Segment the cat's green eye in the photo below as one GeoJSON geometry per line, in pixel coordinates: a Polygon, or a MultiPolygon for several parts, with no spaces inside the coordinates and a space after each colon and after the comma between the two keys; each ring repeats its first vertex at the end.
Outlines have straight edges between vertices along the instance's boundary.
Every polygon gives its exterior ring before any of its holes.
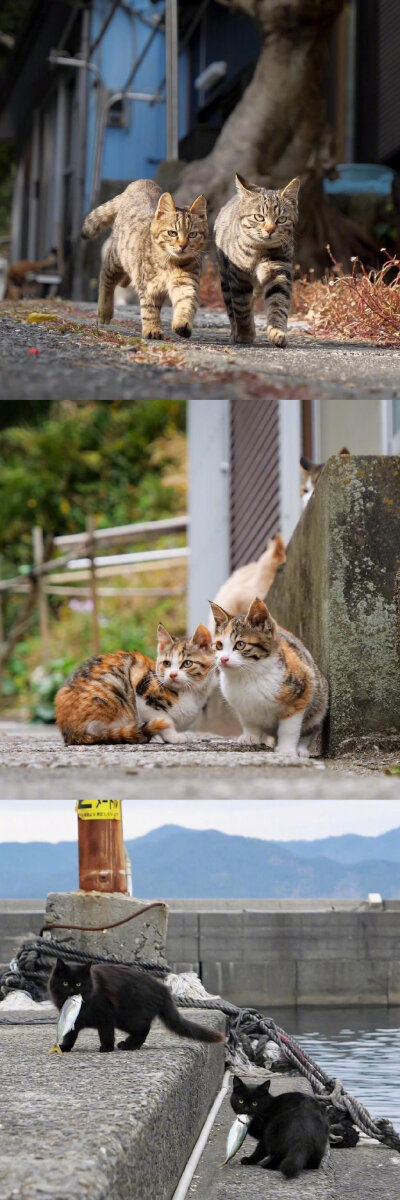
{"type": "Polygon", "coordinates": [[[236,649],[240,650],[244,648],[246,644],[244,640],[239,639],[236,643],[235,648],[236,649]]]}
{"type": "Polygon", "coordinates": [[[63,985],[64,987],[68,987],[68,981],[63,981],[63,985]]]}
{"type": "Polygon", "coordinates": [[[261,213],[255,213],[254,215],[254,219],[259,222],[263,221],[264,219],[264,215],[261,213]]]}
{"type": "Polygon", "coordinates": [[[252,1104],[253,1107],[257,1107],[257,1101],[253,1101],[252,1104]]]}
{"type": "Polygon", "coordinates": [[[216,641],[215,646],[215,647],[217,650],[221,650],[223,647],[223,645],[221,641],[216,641]]]}
{"type": "Polygon", "coordinates": [[[194,231],[189,233],[189,238],[195,238],[197,237],[197,233],[194,231]]]}
{"type": "Polygon", "coordinates": [[[285,223],[286,219],[287,218],[283,215],[280,215],[277,219],[277,223],[285,223]]]}
{"type": "Polygon", "coordinates": [[[244,1102],[243,1099],[239,1099],[238,1102],[239,1104],[243,1105],[244,1102]]]}
{"type": "Polygon", "coordinates": [[[173,230],[168,230],[168,234],[171,238],[172,237],[176,238],[178,235],[177,231],[173,230]]]}
{"type": "Polygon", "coordinates": [[[183,667],[190,667],[192,664],[193,666],[193,660],[187,659],[182,664],[183,667]]]}

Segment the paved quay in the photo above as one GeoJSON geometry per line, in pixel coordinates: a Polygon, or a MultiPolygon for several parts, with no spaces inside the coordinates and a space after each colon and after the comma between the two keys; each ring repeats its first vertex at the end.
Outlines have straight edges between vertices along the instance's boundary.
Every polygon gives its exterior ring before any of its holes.
{"type": "Polygon", "coordinates": [[[277,761],[270,750],[242,747],[237,741],[207,738],[176,746],[153,743],[138,747],[121,746],[65,747],[55,727],[4,721],[0,724],[0,798],[13,799],[79,798],[84,794],[100,795],[104,798],[139,799],[242,799],[249,795],[254,799],[396,799],[400,793],[400,777],[385,775],[385,767],[399,761],[399,750],[370,748],[345,758],[277,761]]]}
{"type": "Polygon", "coordinates": [[[164,342],[142,342],[138,307],[117,310],[112,323],[96,332],[96,305],[63,301],[5,303],[0,304],[0,399],[100,399],[189,398],[266,396],[315,398],[320,397],[360,399],[373,396],[389,399],[400,395],[400,349],[376,347],[363,343],[319,340],[308,332],[304,321],[290,322],[288,346],[284,349],[274,349],[267,340],[265,316],[256,316],[257,340],[253,347],[231,346],[229,339],[229,324],[225,312],[215,309],[199,309],[191,341],[177,338],[171,333],[171,309],[166,308],[162,314],[165,336],[164,342]],[[27,315],[35,309],[56,315],[55,323],[27,324],[27,315]]]}
{"type": "MultiPolygon", "coordinates": [[[[349,1150],[335,1149],[329,1152],[318,1171],[305,1171],[295,1180],[285,1180],[280,1172],[270,1172],[257,1167],[243,1167],[240,1158],[251,1153],[255,1145],[254,1140],[246,1139],[236,1157],[222,1170],[220,1165],[224,1159],[227,1133],[235,1117],[227,1097],[220,1109],[209,1139],[188,1191],[187,1200],[292,1200],[375,1200],[378,1194],[385,1200],[400,1200],[400,1154],[380,1145],[363,1143],[349,1150]]],[[[307,1090],[307,1086],[302,1079],[286,1080],[282,1085],[276,1076],[272,1084],[272,1092],[288,1090],[289,1085],[298,1090],[307,1090]]]]}
{"type": "MultiPolygon", "coordinates": [[[[137,1200],[170,1200],[221,1082],[224,1056],[223,1046],[207,1046],[170,1035],[156,1022],[144,1047],[133,1053],[99,1054],[96,1031],[83,1031],[72,1054],[61,1057],[46,1054],[54,1039],[55,1024],[0,1025],[0,1200],[137,1200]]],[[[220,1014],[201,1014],[202,1023],[224,1029],[224,1020],[220,1014]]],[[[198,1020],[199,1014],[186,1010],[186,1014],[198,1020]]]]}

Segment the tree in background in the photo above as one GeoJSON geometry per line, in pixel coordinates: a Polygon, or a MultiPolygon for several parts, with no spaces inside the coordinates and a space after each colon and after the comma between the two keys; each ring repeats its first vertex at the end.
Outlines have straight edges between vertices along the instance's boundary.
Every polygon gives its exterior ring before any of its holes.
{"type": "Polygon", "coordinates": [[[329,262],[326,246],[330,244],[333,256],[347,266],[351,255],[358,254],[365,259],[375,258],[375,246],[363,229],[329,204],[323,193],[323,179],[336,177],[336,162],[332,131],[327,121],[323,87],[324,74],[333,27],[346,4],[346,0],[216,0],[231,10],[245,14],[257,24],[261,39],[261,51],[252,79],[243,96],[224,125],[212,151],[206,158],[188,164],[183,170],[177,192],[178,203],[188,203],[200,189],[207,197],[212,218],[233,193],[235,172],[239,172],[250,180],[268,187],[280,187],[297,175],[301,178],[298,262],[305,269],[323,270],[329,262]]]}

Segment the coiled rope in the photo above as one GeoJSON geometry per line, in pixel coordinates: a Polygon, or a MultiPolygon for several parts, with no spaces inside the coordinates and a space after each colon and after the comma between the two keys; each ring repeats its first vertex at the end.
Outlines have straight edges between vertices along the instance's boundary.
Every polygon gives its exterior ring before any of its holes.
{"type": "MultiPolygon", "coordinates": [[[[226,1051],[228,1064],[234,1062],[236,1051],[240,1048],[243,1060],[251,1072],[252,1064],[250,1056],[252,1049],[250,1039],[268,1038],[279,1047],[282,1055],[310,1084],[318,1099],[341,1114],[345,1123],[351,1122],[366,1134],[400,1153],[400,1137],[390,1121],[384,1118],[374,1119],[362,1103],[345,1091],[341,1081],[328,1076],[311,1057],[302,1050],[295,1040],[276,1024],[272,1018],[264,1017],[255,1008],[241,1008],[222,998],[205,996],[201,998],[173,994],[178,1007],[221,1012],[227,1016],[229,1023],[226,1051]]],[[[112,963],[128,966],[134,965],[112,954],[104,955],[88,953],[47,937],[25,940],[14,959],[0,977],[0,991],[3,995],[15,989],[25,990],[37,1001],[47,996],[47,983],[53,958],[62,957],[63,960],[86,963],[112,963]]],[[[167,963],[135,961],[134,966],[162,978],[172,973],[167,963]]],[[[52,1018],[39,1019],[26,1017],[18,1021],[0,1016],[0,1024],[42,1023],[53,1022],[52,1018]]],[[[343,1144],[343,1123],[337,1126],[340,1136],[335,1137],[335,1122],[330,1115],[332,1141],[343,1144]]],[[[346,1144],[356,1144],[350,1137],[346,1144]]]]}

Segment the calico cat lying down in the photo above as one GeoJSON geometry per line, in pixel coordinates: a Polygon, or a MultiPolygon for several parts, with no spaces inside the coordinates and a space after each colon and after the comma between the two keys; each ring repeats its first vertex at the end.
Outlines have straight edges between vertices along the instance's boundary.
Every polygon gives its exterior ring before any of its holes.
{"type": "Polygon", "coordinates": [[[211,603],[216,629],[214,643],[216,662],[220,669],[220,682],[223,695],[235,711],[243,726],[243,733],[239,740],[246,744],[262,744],[270,736],[276,737],[276,752],[285,755],[308,757],[310,743],[325,717],[328,704],[328,685],[303,643],[291,633],[279,627],[263,602],[257,598],[251,604],[246,614],[233,616],[215,603],[211,603]]]}
{"type": "Polygon", "coordinates": [[[199,624],[191,638],[173,638],[160,623],[158,629],[158,656],[156,662],[139,652],[120,651],[95,657],[78,668],[56,695],[56,721],[66,744],[143,743],[158,735],[166,742],[181,743],[193,736],[184,732],[193,722],[205,703],[211,687],[215,664],[210,630],[199,624]]]}
{"type": "Polygon", "coordinates": [[[248,1132],[258,1142],[252,1154],[241,1159],[242,1165],[249,1166],[258,1164],[265,1169],[281,1171],[286,1178],[293,1178],[306,1168],[315,1169],[319,1167],[327,1145],[329,1130],[327,1117],[316,1099],[301,1092],[286,1092],[274,1097],[269,1095],[270,1083],[269,1079],[260,1085],[249,1085],[234,1076],[231,1105],[235,1113],[252,1116],[248,1132]]]}
{"type": "Polygon", "coordinates": [[[180,1036],[209,1043],[219,1043],[227,1041],[223,1033],[186,1019],[181,1015],[168,988],[156,978],[137,968],[110,964],[66,964],[58,958],[49,979],[49,995],[59,1011],[69,996],[82,995],[83,1002],[72,1030],[64,1036],[60,1046],[63,1053],[71,1051],[81,1030],[85,1028],[97,1028],[100,1040],[100,1051],[104,1053],[114,1051],[115,1027],[129,1035],[126,1039],[118,1043],[118,1049],[129,1051],[139,1049],[147,1038],[153,1019],[158,1016],[168,1029],[180,1036]]]}

